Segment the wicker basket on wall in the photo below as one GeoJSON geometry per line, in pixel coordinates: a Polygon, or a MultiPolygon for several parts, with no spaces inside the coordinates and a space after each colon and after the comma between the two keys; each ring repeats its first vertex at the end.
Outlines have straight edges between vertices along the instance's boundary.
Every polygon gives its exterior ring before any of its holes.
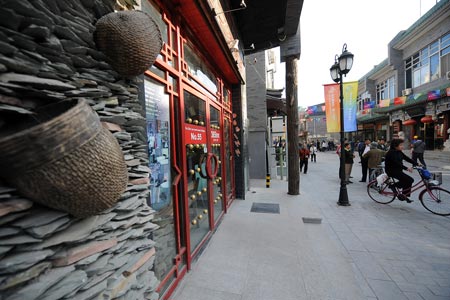
{"type": "Polygon", "coordinates": [[[147,14],[141,11],[121,11],[108,14],[99,19],[96,24],[96,28],[94,34],[94,38],[97,48],[107,56],[112,67],[121,75],[127,77],[133,77],[141,74],[153,65],[162,48],[162,39],[160,30],[154,20],[147,14]]]}
{"type": "Polygon", "coordinates": [[[17,188],[21,194],[43,205],[67,212],[77,217],[85,217],[96,214],[113,206],[124,191],[127,185],[128,177],[127,169],[121,149],[116,139],[107,129],[103,128],[97,115],[84,100],[70,100],[47,106],[38,111],[29,122],[23,122],[19,125],[24,129],[13,133],[0,132],[0,176],[17,188]]]}

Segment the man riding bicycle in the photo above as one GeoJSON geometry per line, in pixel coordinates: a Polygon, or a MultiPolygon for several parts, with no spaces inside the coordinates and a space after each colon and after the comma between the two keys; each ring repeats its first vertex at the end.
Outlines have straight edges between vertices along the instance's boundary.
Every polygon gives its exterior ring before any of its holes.
{"type": "Polygon", "coordinates": [[[408,198],[411,192],[411,187],[414,181],[412,177],[404,173],[403,174],[403,170],[407,170],[412,173],[412,169],[410,166],[409,168],[403,165],[403,160],[404,160],[410,163],[414,166],[417,166],[417,163],[407,156],[402,152],[403,148],[403,139],[393,139],[391,142],[390,148],[385,157],[385,171],[388,176],[398,179],[398,183],[396,183],[396,187],[402,188],[402,193],[398,195],[398,199],[404,201],[406,200],[409,203],[414,202],[408,198]]]}

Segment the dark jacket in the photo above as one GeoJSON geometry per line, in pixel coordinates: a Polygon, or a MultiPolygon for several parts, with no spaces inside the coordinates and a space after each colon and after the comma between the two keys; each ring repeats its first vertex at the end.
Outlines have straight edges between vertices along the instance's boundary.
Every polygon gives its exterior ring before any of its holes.
{"type": "Polygon", "coordinates": [[[354,163],[354,159],[353,161],[354,156],[353,152],[350,150],[345,149],[344,154],[345,164],[352,164],[354,163]]]}
{"type": "Polygon", "coordinates": [[[412,159],[405,155],[402,151],[390,149],[386,154],[385,159],[385,170],[388,175],[391,176],[394,174],[401,172],[408,169],[407,167],[403,165],[403,160],[404,160],[410,163],[414,166],[418,165],[412,160],[412,159]]]}

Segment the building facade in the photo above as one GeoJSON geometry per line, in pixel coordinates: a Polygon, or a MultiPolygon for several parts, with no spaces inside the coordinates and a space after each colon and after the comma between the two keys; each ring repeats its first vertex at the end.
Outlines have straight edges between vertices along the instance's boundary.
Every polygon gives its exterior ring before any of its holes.
{"type": "Polygon", "coordinates": [[[375,140],[381,138],[389,140],[398,137],[404,138],[407,144],[417,135],[425,141],[428,149],[447,150],[446,144],[449,138],[450,86],[450,1],[439,1],[436,5],[407,29],[401,32],[391,40],[388,46],[388,58],[381,63],[359,80],[358,95],[358,136],[375,140]]]}

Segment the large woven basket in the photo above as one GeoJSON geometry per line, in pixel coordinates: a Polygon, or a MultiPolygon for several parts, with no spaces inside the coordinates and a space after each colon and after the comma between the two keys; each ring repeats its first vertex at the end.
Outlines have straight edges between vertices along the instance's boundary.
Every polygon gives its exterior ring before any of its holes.
{"type": "Polygon", "coordinates": [[[141,11],[121,11],[107,14],[97,21],[94,36],[97,48],[107,56],[112,67],[121,75],[127,77],[133,77],[141,74],[153,65],[162,48],[162,42],[161,33],[155,21],[147,14],[141,11]]]}
{"type": "Polygon", "coordinates": [[[14,186],[25,196],[39,203],[52,208],[65,211],[77,217],[85,217],[96,214],[113,206],[124,191],[126,187],[128,179],[127,169],[121,149],[115,137],[106,129],[102,127],[98,117],[88,104],[83,100],[72,100],[45,107],[36,113],[27,125],[28,128],[12,134],[0,135],[0,176],[14,186]]]}

